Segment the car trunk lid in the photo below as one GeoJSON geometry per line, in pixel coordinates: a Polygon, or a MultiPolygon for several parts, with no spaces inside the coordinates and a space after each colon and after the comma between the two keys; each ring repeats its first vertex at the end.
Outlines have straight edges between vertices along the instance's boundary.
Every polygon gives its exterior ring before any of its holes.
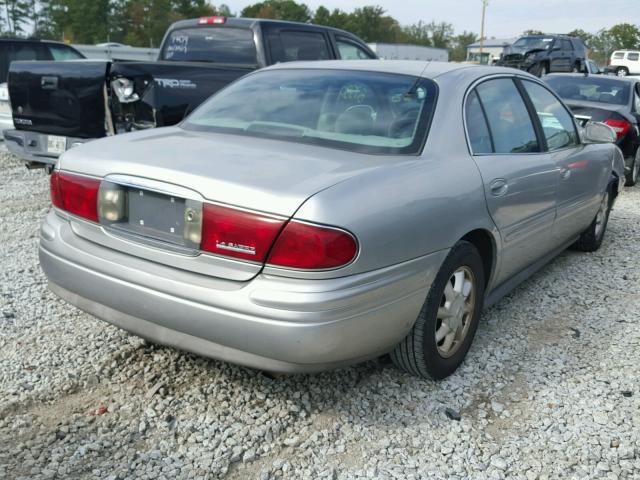
{"type": "Polygon", "coordinates": [[[79,223],[75,233],[113,248],[144,256],[148,250],[136,250],[136,244],[154,247],[154,259],[162,263],[175,261],[175,254],[201,258],[208,275],[236,280],[249,280],[261,270],[272,242],[261,247],[253,261],[250,255],[236,255],[247,251],[244,242],[223,242],[222,248],[235,252],[235,259],[228,255],[201,253],[200,239],[182,237],[189,227],[185,224],[189,209],[193,209],[197,219],[202,203],[222,207],[221,215],[226,215],[224,208],[244,212],[283,225],[309,197],[343,180],[389,163],[389,157],[366,155],[295,143],[234,135],[186,131],[178,127],[169,127],[113,137],[109,139],[95,141],[70,150],[60,158],[61,170],[100,178],[116,185],[126,185],[129,207],[133,209],[125,225],[104,225],[110,234],[101,235],[93,230],[89,232],[79,223]]]}

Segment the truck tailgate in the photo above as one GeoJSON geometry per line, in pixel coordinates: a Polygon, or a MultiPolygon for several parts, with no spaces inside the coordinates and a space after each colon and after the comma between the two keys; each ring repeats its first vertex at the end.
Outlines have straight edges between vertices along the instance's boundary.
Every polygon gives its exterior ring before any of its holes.
{"type": "Polygon", "coordinates": [[[64,136],[83,138],[105,137],[106,133],[105,124],[105,99],[103,93],[110,62],[106,61],[19,61],[11,63],[8,80],[14,123],[17,129],[64,136]]]}

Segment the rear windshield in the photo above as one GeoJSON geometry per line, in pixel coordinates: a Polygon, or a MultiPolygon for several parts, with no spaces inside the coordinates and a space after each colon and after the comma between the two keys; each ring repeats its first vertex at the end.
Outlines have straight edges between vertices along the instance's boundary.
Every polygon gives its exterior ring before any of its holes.
{"type": "Polygon", "coordinates": [[[215,95],[200,107],[182,124],[183,128],[204,131],[211,131],[313,144],[365,153],[380,154],[415,154],[419,152],[426,136],[428,124],[435,105],[436,87],[432,81],[411,76],[374,72],[291,69],[259,72],[245,77],[215,95]]]}
{"type": "Polygon", "coordinates": [[[164,43],[161,55],[161,60],[208,62],[231,64],[257,64],[256,51],[252,31],[247,29],[228,27],[201,27],[175,30],[170,33],[164,43]]]}
{"type": "Polygon", "coordinates": [[[629,83],[623,80],[617,80],[613,78],[608,78],[564,76],[546,77],[546,82],[557,92],[559,96],[565,100],[576,100],[618,105],[627,105],[629,100],[630,90],[629,83]]]}

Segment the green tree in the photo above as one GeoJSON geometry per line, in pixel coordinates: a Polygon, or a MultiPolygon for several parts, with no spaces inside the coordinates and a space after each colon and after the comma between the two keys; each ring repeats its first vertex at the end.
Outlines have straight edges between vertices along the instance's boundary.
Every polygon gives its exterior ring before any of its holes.
{"type": "Polygon", "coordinates": [[[267,0],[245,7],[241,12],[241,17],[260,18],[269,18],[286,20],[302,22],[306,22],[310,21],[312,17],[311,12],[306,4],[299,4],[292,0],[267,0]]]}
{"type": "Polygon", "coordinates": [[[398,22],[391,16],[385,15],[385,11],[382,7],[376,6],[366,6],[364,7],[355,9],[349,16],[349,20],[347,24],[347,28],[366,42],[386,42],[393,43],[402,40],[402,30],[398,22]]]}
{"type": "Polygon", "coordinates": [[[450,47],[450,61],[462,61],[466,60],[467,56],[467,46],[479,40],[479,36],[472,32],[463,31],[464,32],[453,37],[452,45],[450,47]]]}
{"type": "Polygon", "coordinates": [[[351,16],[345,12],[339,9],[335,9],[331,12],[326,8],[321,6],[316,11],[312,19],[312,23],[320,25],[349,30],[350,26],[351,16]]]}
{"type": "Polygon", "coordinates": [[[217,14],[218,15],[219,15],[227,17],[234,17],[237,15],[231,11],[229,6],[225,4],[221,4],[215,9],[217,14]]]}
{"type": "Polygon", "coordinates": [[[440,48],[449,48],[450,43],[454,32],[452,24],[444,22],[431,22],[428,26],[431,33],[431,43],[433,47],[440,48]]]}
{"type": "Polygon", "coordinates": [[[591,34],[581,29],[575,29],[567,34],[570,35],[568,36],[580,38],[587,46],[590,46],[594,36],[591,34]]]}
{"type": "Polygon", "coordinates": [[[539,35],[544,35],[544,32],[540,31],[541,30],[530,29],[525,31],[524,31],[522,35],[524,36],[539,35]]]}
{"type": "Polygon", "coordinates": [[[21,36],[25,34],[25,27],[31,18],[32,10],[31,11],[32,2],[27,0],[1,0],[0,5],[3,10],[3,14],[7,31],[10,35],[21,36]]]}
{"type": "Polygon", "coordinates": [[[406,26],[402,28],[402,42],[409,43],[419,45],[429,46],[432,44],[431,37],[431,31],[429,25],[421,21],[417,23],[412,25],[406,26]]]}
{"type": "Polygon", "coordinates": [[[606,33],[610,38],[611,43],[615,46],[614,49],[633,49],[640,48],[640,29],[638,26],[626,23],[622,23],[616,25],[609,29],[606,33]]]}

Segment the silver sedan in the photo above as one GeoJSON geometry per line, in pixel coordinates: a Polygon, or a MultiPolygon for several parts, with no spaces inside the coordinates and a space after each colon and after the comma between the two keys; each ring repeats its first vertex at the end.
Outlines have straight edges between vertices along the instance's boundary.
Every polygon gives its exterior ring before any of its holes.
{"type": "Polygon", "coordinates": [[[64,153],[50,179],[53,207],[41,228],[40,259],[53,291],[68,302],[104,320],[150,340],[208,356],[261,369],[283,372],[317,371],[388,354],[400,368],[417,375],[445,378],[461,364],[472,342],[483,308],[493,303],[567,247],[595,251],[603,240],[610,210],[624,183],[624,164],[609,127],[594,123],[579,131],[566,107],[541,81],[526,73],[509,69],[439,63],[376,61],[344,61],[282,64],[245,76],[204,103],[179,126],[138,132],[88,143],[64,153]]]}

